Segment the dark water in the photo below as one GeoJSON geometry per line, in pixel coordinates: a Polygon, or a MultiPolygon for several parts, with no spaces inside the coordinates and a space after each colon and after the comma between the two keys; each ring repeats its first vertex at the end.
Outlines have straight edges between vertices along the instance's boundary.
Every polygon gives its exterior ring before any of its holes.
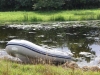
{"type": "Polygon", "coordinates": [[[40,24],[28,25],[14,25],[4,26],[0,26],[0,49],[4,49],[6,47],[6,43],[12,39],[24,39],[32,42],[43,47],[53,49],[61,50],[65,51],[69,51],[74,54],[74,57],[78,60],[77,63],[79,63],[81,65],[90,65],[94,64],[99,65],[100,63],[100,27],[93,26],[89,26],[77,25],[79,26],[74,25],[68,26],[65,24],[61,23],[59,27],[59,24],[55,24],[49,25],[50,24],[45,25],[47,24],[41,26],[40,24]]]}

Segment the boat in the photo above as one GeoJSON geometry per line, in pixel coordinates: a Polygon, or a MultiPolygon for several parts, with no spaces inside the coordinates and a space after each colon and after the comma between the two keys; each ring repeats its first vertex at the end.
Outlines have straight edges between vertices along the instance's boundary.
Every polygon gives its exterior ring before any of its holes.
{"type": "Polygon", "coordinates": [[[71,59],[73,55],[72,53],[63,51],[55,50],[47,49],[33,43],[29,41],[25,40],[18,39],[14,39],[10,41],[9,41],[6,46],[6,49],[5,49],[8,54],[15,57],[19,58],[21,61],[25,62],[29,62],[36,59],[45,60],[49,60],[53,62],[61,62],[62,63],[67,61],[71,59]]]}

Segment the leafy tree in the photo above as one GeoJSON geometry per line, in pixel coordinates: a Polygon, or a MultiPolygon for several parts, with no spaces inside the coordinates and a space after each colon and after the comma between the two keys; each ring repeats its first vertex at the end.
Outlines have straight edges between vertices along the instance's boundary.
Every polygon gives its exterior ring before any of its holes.
{"type": "Polygon", "coordinates": [[[32,0],[16,0],[16,2],[15,9],[19,9],[26,10],[32,10],[32,4],[33,6],[32,0]]]}
{"type": "Polygon", "coordinates": [[[33,6],[32,0],[0,0],[0,10],[32,10],[32,4],[33,6]]]}
{"type": "Polygon", "coordinates": [[[35,2],[33,6],[33,9],[40,9],[44,10],[55,9],[61,9],[63,7],[60,7],[64,4],[64,0],[33,0],[33,2],[35,2]]]}
{"type": "Polygon", "coordinates": [[[88,8],[86,9],[91,8],[100,8],[100,0],[0,0],[0,10],[2,11],[3,10],[7,11],[8,10],[34,10],[32,9],[37,10],[49,10],[58,9],[56,10],[63,9],[83,9],[88,8]]]}
{"type": "Polygon", "coordinates": [[[16,0],[0,0],[0,10],[9,10],[14,9],[15,1],[16,0]]]}

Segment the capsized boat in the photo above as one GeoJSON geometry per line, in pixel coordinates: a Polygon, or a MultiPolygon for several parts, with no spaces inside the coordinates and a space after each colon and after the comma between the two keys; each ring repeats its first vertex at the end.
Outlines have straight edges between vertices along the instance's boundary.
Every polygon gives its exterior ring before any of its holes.
{"type": "Polygon", "coordinates": [[[46,49],[33,43],[26,40],[14,39],[10,41],[7,43],[6,49],[7,53],[13,56],[18,58],[24,62],[30,62],[29,58],[30,58],[34,59],[32,60],[40,58],[41,59],[48,60],[56,62],[65,62],[69,60],[71,60],[73,54],[72,53],[63,51],[55,50],[46,49]]]}

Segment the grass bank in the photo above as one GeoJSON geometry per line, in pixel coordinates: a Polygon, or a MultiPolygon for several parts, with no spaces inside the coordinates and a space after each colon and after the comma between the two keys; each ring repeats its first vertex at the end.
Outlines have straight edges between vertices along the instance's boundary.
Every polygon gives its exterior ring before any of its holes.
{"type": "Polygon", "coordinates": [[[75,21],[90,20],[100,20],[100,10],[98,9],[92,9],[88,10],[68,10],[54,11],[42,11],[44,12],[40,11],[28,11],[30,12],[26,11],[16,11],[4,12],[0,12],[0,24],[5,23],[10,23],[8,22],[13,23],[15,22],[16,23],[27,22],[27,23],[32,22],[43,22],[58,21],[75,21]]]}
{"type": "Polygon", "coordinates": [[[47,64],[43,65],[39,64],[35,65],[31,64],[21,64],[14,62],[13,62],[6,60],[0,60],[0,75],[99,75],[100,73],[99,71],[84,71],[80,69],[73,69],[67,68],[63,68],[60,66],[46,65],[47,64]]]}

